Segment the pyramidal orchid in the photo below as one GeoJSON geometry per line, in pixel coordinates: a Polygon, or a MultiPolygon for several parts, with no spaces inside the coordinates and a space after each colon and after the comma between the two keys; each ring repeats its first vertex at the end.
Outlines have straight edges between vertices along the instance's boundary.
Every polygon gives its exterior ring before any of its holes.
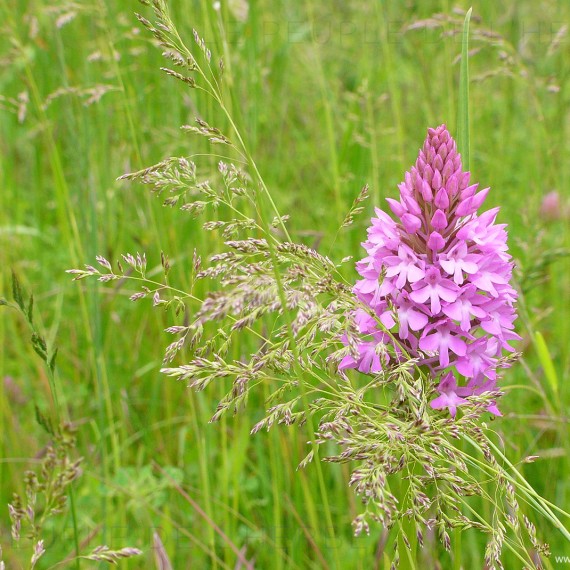
{"type": "MultiPolygon", "coordinates": [[[[495,224],[498,208],[477,214],[489,191],[470,183],[470,173],[462,171],[461,156],[445,125],[430,129],[415,164],[405,175],[405,180],[399,185],[400,199],[386,199],[397,221],[378,208],[363,246],[368,255],[356,264],[361,278],[354,287],[355,295],[371,310],[357,309],[354,321],[359,333],[357,349],[344,357],[339,366],[340,370],[355,368],[364,373],[378,373],[390,359],[402,359],[404,351],[428,369],[438,385],[439,396],[431,401],[433,409],[447,409],[455,417],[457,407],[468,402],[467,397],[496,391],[497,369],[509,365],[501,356],[504,350],[513,352],[509,342],[520,338],[514,331],[516,291],[509,284],[513,265],[507,250],[505,224],[495,224]],[[394,347],[390,353],[385,349],[388,343],[394,347]]],[[[500,413],[494,401],[487,409],[494,414],[500,413]]]]}

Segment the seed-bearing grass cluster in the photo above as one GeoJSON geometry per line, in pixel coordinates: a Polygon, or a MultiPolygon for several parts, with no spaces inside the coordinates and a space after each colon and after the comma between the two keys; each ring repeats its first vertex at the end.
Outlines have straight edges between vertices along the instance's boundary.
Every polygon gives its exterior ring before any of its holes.
{"type": "MultiPolygon", "coordinates": [[[[50,440],[38,454],[41,459],[38,469],[23,472],[23,494],[14,491],[8,509],[10,522],[11,550],[19,552],[22,564],[24,553],[28,553],[28,567],[33,570],[45,554],[54,566],[72,565],[78,569],[80,559],[116,564],[118,560],[135,557],[143,553],[140,549],[127,547],[114,550],[105,545],[98,546],[86,554],[81,553],[78,535],[77,516],[74,501],[74,489],[82,474],[83,458],[76,456],[76,426],[60,417],[67,413],[59,398],[55,372],[58,351],[49,346],[44,334],[37,325],[34,318],[34,295],[27,296],[14,272],[12,278],[12,302],[0,297],[0,307],[17,311],[25,322],[31,334],[31,343],[34,351],[44,364],[49,381],[53,401],[49,412],[44,413],[36,406],[35,410],[36,420],[50,440]],[[73,534],[73,551],[65,560],[54,561],[50,551],[53,545],[49,539],[54,527],[54,518],[62,518],[66,515],[70,517],[73,534]]],[[[2,546],[0,542],[0,570],[4,570],[6,565],[2,558],[2,546]]]]}
{"type": "MultiPolygon", "coordinates": [[[[213,422],[244,408],[253,390],[268,390],[266,415],[252,427],[252,434],[282,424],[306,430],[311,445],[299,468],[311,464],[321,474],[321,461],[349,464],[350,485],[363,503],[354,523],[355,534],[376,532],[375,521],[391,532],[394,566],[434,533],[445,550],[450,550],[454,532],[472,528],[487,535],[486,565],[501,569],[501,554],[508,549],[526,568],[541,568],[540,556],[549,554],[519,504],[529,503],[568,536],[553,510],[508,461],[497,438],[482,419],[485,411],[497,412],[497,369],[509,364],[500,353],[516,335],[513,330],[515,292],[509,283],[512,266],[506,252],[504,227],[494,225],[496,211],[474,215],[487,194],[469,186],[452,138],[444,127],[429,131],[423,153],[401,188],[401,202],[390,202],[400,224],[379,211],[366,246],[369,256],[357,266],[364,279],[354,288],[342,275],[343,264],[302,243],[292,241],[287,228],[287,216],[281,215],[225,101],[222,59],[215,63],[206,42],[194,31],[195,49],[186,47],[161,0],[149,1],[156,21],[138,16],[179,71],[163,70],[192,89],[204,90],[220,108],[231,131],[226,133],[200,118],[187,130],[226,150],[216,172],[200,177],[204,169],[189,157],[169,158],[153,166],[121,177],[149,185],[153,192],[163,196],[163,204],[204,219],[203,230],[217,232],[224,240],[224,251],[213,256],[205,267],[196,251],[192,265],[192,282],[205,281],[210,292],[203,300],[170,284],[170,260],[162,256],[163,281],[147,277],[145,255],[125,254],[116,265],[99,255],[99,265],[70,270],[76,279],[93,278],[103,282],[133,280],[142,286],[131,300],[151,299],[153,304],[185,315],[183,321],[166,329],[178,338],[166,348],[162,372],[202,391],[213,383],[228,384],[228,391],[212,415],[213,422]],[[241,344],[258,347],[237,359],[231,356],[241,344]],[[492,516],[485,518],[470,499],[475,495],[492,516]],[[471,380],[457,388],[455,372],[471,380]],[[356,367],[361,374],[347,372],[356,367]]],[[[368,193],[366,186],[355,200],[343,226],[352,223],[368,193]]],[[[320,475],[320,493],[327,522],[332,530],[329,500],[320,475]]]]}

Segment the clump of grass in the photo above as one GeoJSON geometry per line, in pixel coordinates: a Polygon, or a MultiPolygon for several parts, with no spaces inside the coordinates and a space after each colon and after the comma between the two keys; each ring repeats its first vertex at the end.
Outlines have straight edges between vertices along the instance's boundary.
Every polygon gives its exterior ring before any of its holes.
{"type": "MultiPolygon", "coordinates": [[[[76,455],[76,427],[62,417],[68,413],[60,407],[55,378],[57,350],[49,346],[44,335],[34,321],[34,295],[27,296],[17,277],[13,272],[12,281],[13,302],[0,297],[0,306],[18,311],[26,321],[31,331],[31,342],[34,350],[44,363],[49,376],[53,400],[48,413],[43,413],[36,405],[36,420],[50,439],[41,452],[41,461],[37,469],[24,471],[22,478],[24,493],[14,493],[8,507],[14,551],[18,551],[18,559],[23,563],[27,551],[30,570],[34,569],[47,550],[45,536],[46,528],[53,518],[70,510],[74,531],[75,555],[58,562],[57,566],[74,564],[79,569],[79,559],[83,558],[115,564],[117,560],[143,554],[139,549],[128,547],[115,551],[105,546],[96,547],[89,555],[81,556],[79,551],[78,532],[74,501],[73,487],[82,474],[83,458],[76,455]]],[[[4,568],[4,563],[0,546],[0,568],[4,568]]]]}
{"type": "Polygon", "coordinates": [[[28,471],[24,472],[25,496],[14,493],[12,502],[9,506],[9,510],[11,522],[11,533],[14,541],[19,542],[22,537],[38,543],[47,518],[62,513],[67,505],[69,487],[81,474],[80,466],[83,459],[72,459],[72,455],[75,445],[74,427],[66,423],[56,431],[45,417],[38,415],[38,421],[48,429],[53,439],[46,447],[39,471],[28,471]]]}

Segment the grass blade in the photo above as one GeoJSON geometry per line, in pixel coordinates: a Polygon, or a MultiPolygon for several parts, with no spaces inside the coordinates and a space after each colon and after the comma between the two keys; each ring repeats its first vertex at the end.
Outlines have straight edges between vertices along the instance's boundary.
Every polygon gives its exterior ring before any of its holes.
{"type": "Polygon", "coordinates": [[[546,378],[548,380],[554,396],[558,397],[558,377],[546,342],[542,334],[537,331],[534,336],[536,350],[546,378]]]}
{"type": "Polygon", "coordinates": [[[468,171],[470,168],[470,143],[469,118],[469,27],[472,10],[472,7],[466,12],[462,34],[462,44],[460,72],[458,112],[458,135],[457,137],[459,150],[462,156],[462,162],[464,170],[468,171]]]}

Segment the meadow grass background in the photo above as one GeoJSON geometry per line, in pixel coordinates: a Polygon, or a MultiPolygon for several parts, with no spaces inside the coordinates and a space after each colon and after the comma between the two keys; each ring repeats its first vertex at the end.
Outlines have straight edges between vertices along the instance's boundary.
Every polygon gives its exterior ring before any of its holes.
{"type": "MultiPolygon", "coordinates": [[[[124,252],[145,251],[150,265],[159,273],[161,250],[172,260],[171,284],[188,289],[194,248],[203,258],[224,248],[220,237],[202,232],[200,221],[164,207],[141,186],[115,181],[118,176],[166,158],[209,152],[202,141],[178,130],[199,115],[218,126],[226,126],[218,111],[195,92],[161,73],[162,56],[132,14],[145,9],[134,2],[104,0],[63,2],[1,0],[0,5],[0,261],[0,295],[10,298],[12,268],[35,297],[38,321],[50,344],[59,346],[57,384],[61,402],[78,428],[78,454],[85,457],[84,472],[74,491],[80,538],[86,551],[99,544],[139,546],[146,554],[123,564],[125,568],[154,568],[151,534],[157,528],[174,568],[235,568],[237,559],[229,540],[260,568],[334,568],[332,551],[337,548],[344,568],[385,568],[391,549],[381,528],[372,526],[371,537],[353,538],[350,522],[358,512],[358,501],[347,487],[348,469],[337,465],[323,467],[337,535],[334,544],[323,520],[315,469],[294,470],[307,451],[308,432],[292,427],[250,436],[249,429],[263,416],[263,393],[240,415],[217,424],[207,423],[227,386],[213,386],[198,395],[159,373],[164,348],[171,340],[162,330],[178,319],[145,301],[130,303],[131,285],[101,286],[72,282],[64,270],[93,262],[97,253],[115,261],[124,252]]],[[[412,2],[222,1],[219,13],[210,2],[171,1],[172,17],[189,44],[195,27],[216,55],[224,55],[232,108],[281,213],[289,213],[292,236],[339,261],[348,254],[358,258],[372,206],[395,194],[405,171],[413,162],[428,127],[445,122],[455,134],[462,13],[470,5],[440,1],[412,2]],[[337,236],[343,217],[363,184],[370,183],[372,197],[365,216],[337,236]]],[[[493,188],[486,205],[501,205],[500,221],[509,224],[511,250],[523,272],[539,268],[544,279],[521,299],[518,326],[524,358],[504,377],[503,417],[493,423],[513,462],[534,454],[542,459],[519,468],[538,491],[558,506],[570,511],[569,406],[570,273],[567,258],[548,263],[548,251],[570,246],[569,129],[570,5],[566,1],[474,2],[471,47],[471,169],[475,180],[493,188]],[[550,219],[539,212],[544,195],[557,190],[564,206],[550,219]],[[544,336],[552,361],[537,358],[535,332],[544,336]],[[553,366],[558,388],[545,377],[544,366],[553,366]]],[[[35,420],[34,405],[49,412],[52,394],[42,362],[33,351],[24,319],[5,309],[0,317],[0,506],[23,489],[23,472],[33,466],[49,438],[35,420]]],[[[484,541],[474,533],[457,536],[450,556],[433,543],[417,566],[451,568],[482,568],[484,541]]],[[[73,553],[72,523],[68,515],[52,520],[43,568],[73,553]]],[[[8,511],[0,507],[0,535],[8,568],[19,568],[20,552],[10,547],[8,511]]],[[[553,554],[570,556],[570,546],[550,527],[534,516],[541,537],[550,543],[553,554]]],[[[203,157],[198,166],[204,172],[215,168],[216,159],[203,157]]],[[[518,567],[506,557],[506,568],[518,567]]]]}

